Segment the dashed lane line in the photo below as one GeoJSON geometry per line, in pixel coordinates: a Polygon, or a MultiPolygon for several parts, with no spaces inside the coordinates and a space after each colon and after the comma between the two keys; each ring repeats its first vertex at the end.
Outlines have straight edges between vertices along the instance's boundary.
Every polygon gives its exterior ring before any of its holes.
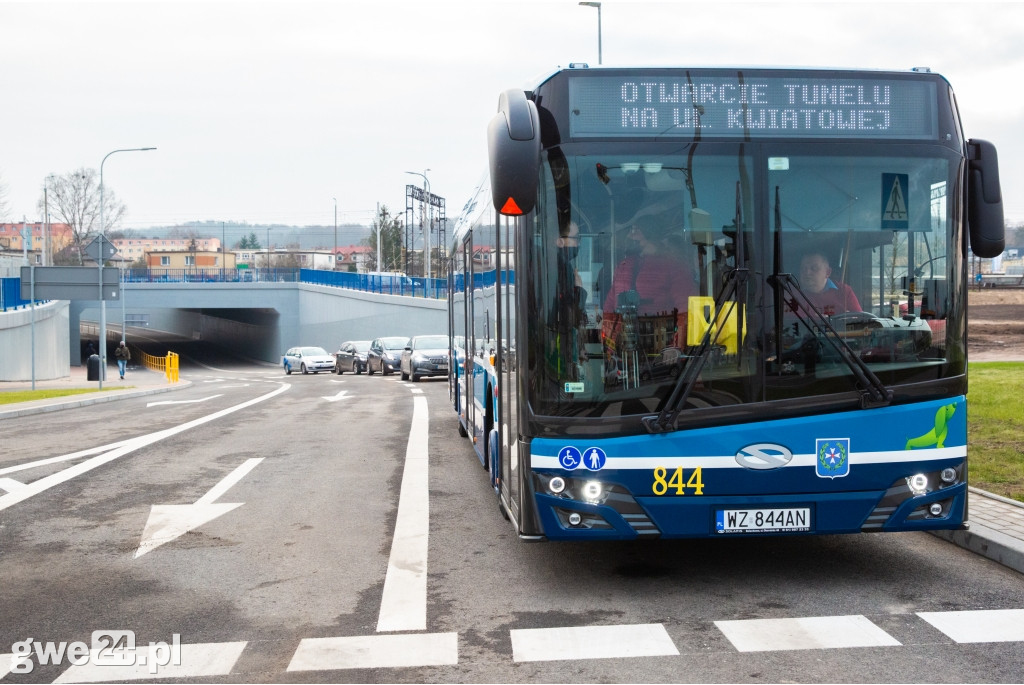
{"type": "Polygon", "coordinates": [[[678,656],[679,652],[662,624],[593,626],[510,630],[514,662],[571,660],[659,656],[678,656]]]}
{"type": "Polygon", "coordinates": [[[458,633],[429,633],[320,638],[303,639],[287,668],[287,672],[351,669],[418,667],[454,665],[458,664],[458,633]]]}

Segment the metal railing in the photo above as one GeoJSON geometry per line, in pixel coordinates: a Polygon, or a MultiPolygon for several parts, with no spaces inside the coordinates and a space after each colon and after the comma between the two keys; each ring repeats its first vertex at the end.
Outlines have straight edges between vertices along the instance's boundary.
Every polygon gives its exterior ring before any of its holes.
{"type": "Polygon", "coordinates": [[[384,294],[443,299],[447,297],[447,279],[412,277],[402,275],[372,274],[306,269],[301,269],[300,281],[304,283],[384,294]]]}
{"type": "Polygon", "coordinates": [[[30,300],[21,299],[21,281],[20,277],[0,278],[0,311],[5,311],[26,307],[31,304],[30,300]]]}
{"type": "Polygon", "coordinates": [[[177,383],[179,380],[179,355],[173,352],[169,352],[163,357],[148,354],[140,350],[135,350],[143,366],[151,370],[163,373],[166,377],[169,383],[177,383]]]}
{"type": "MultiPolygon", "coordinates": [[[[145,269],[126,269],[121,271],[122,283],[264,283],[297,282],[383,294],[439,299],[447,299],[448,287],[447,279],[372,274],[292,268],[225,269],[215,268],[183,268],[179,269],[157,267],[145,269]]],[[[28,306],[30,302],[20,298],[20,278],[3,278],[2,310],[28,306]]],[[[495,277],[493,272],[476,275],[475,283],[479,285],[481,281],[493,285],[495,277]]],[[[459,290],[462,286],[461,277],[456,276],[456,285],[459,290]]]]}

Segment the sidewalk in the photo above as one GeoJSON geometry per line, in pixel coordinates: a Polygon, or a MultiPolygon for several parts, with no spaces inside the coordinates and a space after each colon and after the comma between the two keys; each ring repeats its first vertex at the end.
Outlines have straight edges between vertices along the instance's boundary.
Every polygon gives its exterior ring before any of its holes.
{"type": "MultiPolygon", "coordinates": [[[[1024,504],[975,488],[970,488],[968,498],[969,528],[965,530],[932,532],[937,536],[1024,574],[1024,504]]],[[[0,421],[9,418],[116,400],[121,398],[165,392],[191,386],[191,382],[182,380],[175,384],[169,384],[163,374],[140,368],[129,368],[124,382],[117,377],[116,367],[110,366],[102,392],[5,405],[0,405],[0,421]]],[[[86,367],[71,367],[71,376],[60,379],[36,382],[36,389],[51,388],[94,388],[98,386],[97,381],[87,381],[86,367]]],[[[31,381],[18,382],[0,382],[0,393],[5,391],[31,389],[31,381]]]]}
{"type": "MultiPolygon", "coordinates": [[[[0,420],[33,414],[112,401],[128,397],[160,393],[190,387],[192,382],[181,380],[173,384],[168,382],[164,374],[141,367],[129,366],[124,380],[119,379],[116,366],[111,365],[107,370],[102,391],[10,404],[0,404],[0,420]]],[[[87,380],[86,366],[71,366],[69,376],[51,380],[36,380],[35,390],[52,389],[70,389],[85,388],[98,389],[99,382],[87,380]]],[[[33,382],[29,381],[0,382],[0,394],[10,391],[31,390],[33,382]]]]}
{"type": "Polygon", "coordinates": [[[968,502],[969,530],[937,531],[932,534],[965,548],[1024,574],[1024,504],[980,489],[969,488],[968,502]]]}

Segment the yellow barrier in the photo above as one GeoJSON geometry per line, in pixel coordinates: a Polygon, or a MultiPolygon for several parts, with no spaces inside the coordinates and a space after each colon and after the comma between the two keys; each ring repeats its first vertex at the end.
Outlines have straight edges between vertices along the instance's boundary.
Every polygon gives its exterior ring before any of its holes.
{"type": "Polygon", "coordinates": [[[175,383],[179,381],[179,355],[169,351],[165,357],[160,357],[148,354],[139,350],[136,350],[142,365],[151,370],[163,373],[166,377],[169,383],[175,383]]]}
{"type": "MultiPolygon", "coordinates": [[[[713,326],[721,330],[712,331],[711,338],[714,342],[716,332],[718,335],[717,344],[723,346],[728,354],[736,354],[738,349],[737,334],[737,313],[738,307],[735,302],[729,301],[723,303],[722,310],[715,314],[714,297],[692,296],[688,298],[688,311],[687,344],[691,346],[700,344],[707,330],[713,326]]],[[[744,330],[746,330],[746,319],[744,315],[744,330]]]]}

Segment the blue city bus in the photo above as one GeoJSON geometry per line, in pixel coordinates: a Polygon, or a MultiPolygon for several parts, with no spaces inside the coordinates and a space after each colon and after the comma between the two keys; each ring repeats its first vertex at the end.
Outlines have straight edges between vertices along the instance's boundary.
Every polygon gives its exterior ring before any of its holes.
{"type": "Polygon", "coordinates": [[[457,221],[449,251],[450,390],[460,433],[468,436],[498,498],[499,508],[525,541],[810,534],[955,529],[967,520],[967,250],[988,258],[1003,251],[1003,216],[995,147],[987,141],[964,138],[949,82],[929,70],[887,71],[750,68],[619,68],[572,65],[548,75],[530,90],[505,90],[488,128],[489,172],[457,221]]]}

